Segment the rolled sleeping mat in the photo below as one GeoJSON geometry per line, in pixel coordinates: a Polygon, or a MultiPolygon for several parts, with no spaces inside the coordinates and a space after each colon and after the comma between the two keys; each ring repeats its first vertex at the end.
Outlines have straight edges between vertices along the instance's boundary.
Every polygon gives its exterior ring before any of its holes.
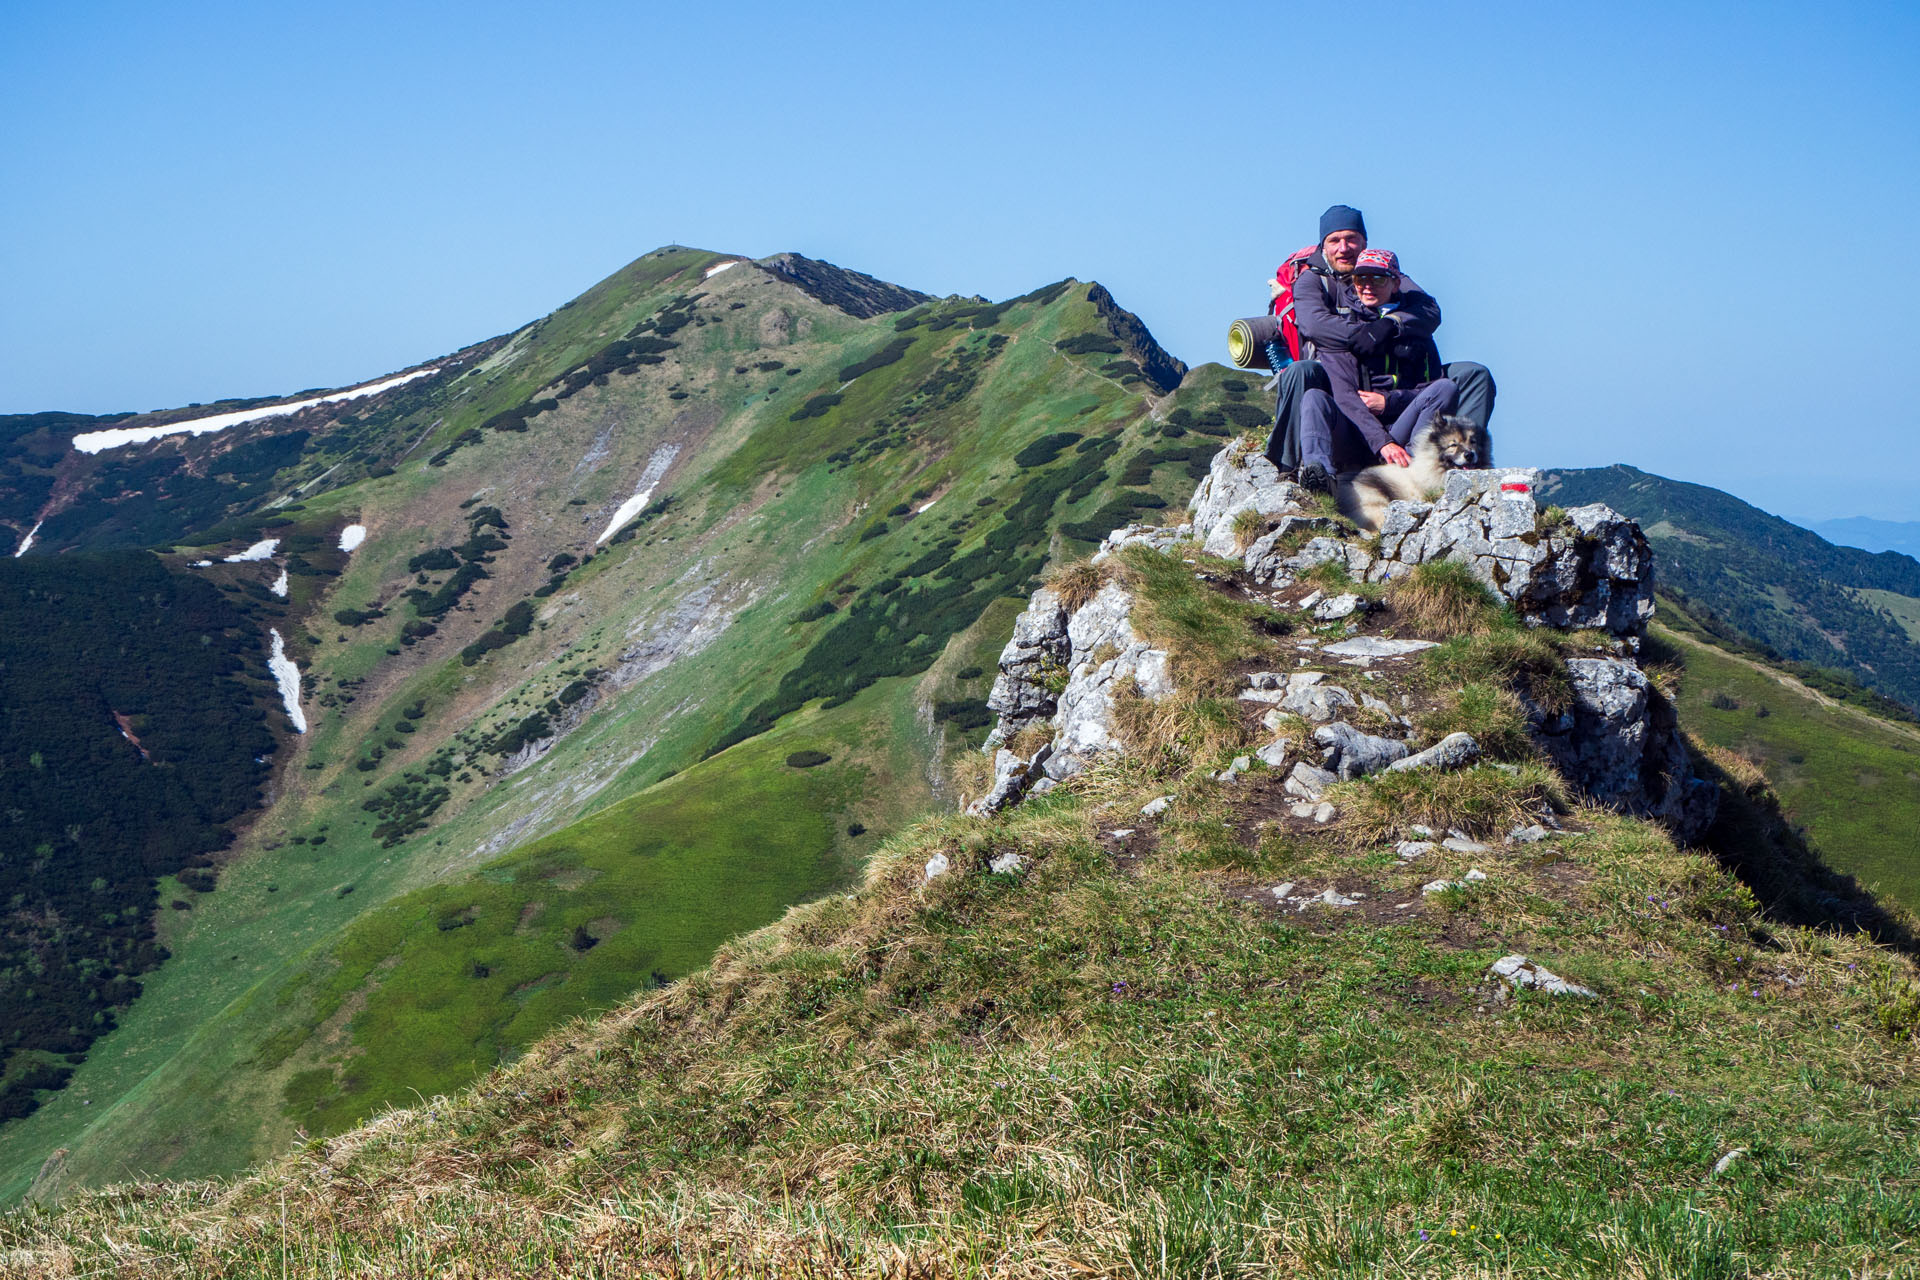
{"type": "Polygon", "coordinates": [[[1267,313],[1266,315],[1235,320],[1230,327],[1228,337],[1228,349],[1230,358],[1236,367],[1245,369],[1268,370],[1271,366],[1266,349],[1268,344],[1280,338],[1279,318],[1267,313]]]}

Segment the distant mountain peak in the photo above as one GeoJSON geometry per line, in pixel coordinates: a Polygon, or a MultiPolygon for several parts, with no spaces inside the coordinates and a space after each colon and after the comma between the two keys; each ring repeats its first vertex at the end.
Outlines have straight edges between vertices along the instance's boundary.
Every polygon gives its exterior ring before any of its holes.
{"type": "Polygon", "coordinates": [[[868,319],[882,314],[907,310],[932,300],[932,296],[884,281],[869,275],[795,253],[782,253],[755,263],[773,275],[791,283],[816,299],[860,319],[868,319]]]}

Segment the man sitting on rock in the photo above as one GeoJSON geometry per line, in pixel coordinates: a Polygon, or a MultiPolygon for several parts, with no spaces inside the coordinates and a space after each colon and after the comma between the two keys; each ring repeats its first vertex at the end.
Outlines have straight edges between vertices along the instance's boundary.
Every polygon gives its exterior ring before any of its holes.
{"type": "MultiPolygon", "coordinates": [[[[1399,305],[1391,315],[1371,319],[1352,290],[1350,276],[1368,242],[1362,212],[1346,205],[1334,205],[1321,216],[1319,247],[1293,285],[1294,315],[1302,340],[1302,358],[1279,371],[1274,427],[1266,454],[1282,471],[1297,471],[1303,463],[1300,438],[1301,410],[1307,389],[1316,389],[1331,394],[1332,388],[1316,356],[1320,350],[1341,351],[1363,359],[1408,340],[1431,337],[1442,319],[1437,302],[1404,273],[1396,278],[1395,297],[1399,305]]],[[[1457,390],[1457,415],[1486,426],[1493,408],[1496,388],[1487,369],[1477,363],[1453,362],[1444,371],[1457,390]]]]}

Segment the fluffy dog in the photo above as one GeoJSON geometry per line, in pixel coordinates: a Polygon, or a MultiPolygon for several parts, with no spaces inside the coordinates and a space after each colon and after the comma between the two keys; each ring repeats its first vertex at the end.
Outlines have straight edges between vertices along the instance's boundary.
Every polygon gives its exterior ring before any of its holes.
{"type": "Polygon", "coordinates": [[[1443,487],[1447,470],[1486,468],[1493,466],[1490,437],[1485,428],[1467,419],[1451,415],[1436,415],[1415,435],[1408,450],[1413,460],[1407,468],[1383,462],[1339,479],[1336,490],[1340,512],[1367,533],[1378,532],[1389,504],[1396,500],[1423,500],[1443,487]]]}

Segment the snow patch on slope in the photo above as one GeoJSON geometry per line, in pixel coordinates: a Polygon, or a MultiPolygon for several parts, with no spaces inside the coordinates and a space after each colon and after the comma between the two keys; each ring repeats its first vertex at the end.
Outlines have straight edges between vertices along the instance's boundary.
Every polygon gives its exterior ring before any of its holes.
{"type": "Polygon", "coordinates": [[[317,405],[345,401],[375,395],[439,371],[436,366],[346,391],[299,401],[146,427],[121,428],[78,434],[73,439],[73,447],[81,452],[96,453],[108,449],[184,433],[199,435],[266,418],[289,415],[317,405]]]}
{"type": "Polygon", "coordinates": [[[271,558],[278,546],[279,539],[265,539],[254,544],[240,552],[223,557],[223,562],[229,563],[265,561],[271,558]]]}
{"type": "Polygon", "coordinates": [[[293,660],[286,654],[283,638],[277,629],[270,629],[271,647],[269,666],[279,691],[288,716],[296,731],[302,734],[307,732],[308,724],[300,705],[300,672],[293,660]]]}
{"type": "Polygon", "coordinates": [[[366,526],[359,524],[353,524],[344,528],[339,536],[338,549],[344,552],[353,552],[364,542],[367,532],[366,526]]]}
{"type": "Polygon", "coordinates": [[[289,574],[287,568],[282,568],[278,577],[270,586],[270,590],[277,596],[284,599],[289,596],[289,574]]]}
{"type": "Polygon", "coordinates": [[[704,271],[702,280],[709,279],[717,274],[740,264],[740,260],[729,260],[711,266],[704,271]]]}
{"type": "Polygon", "coordinates": [[[652,453],[640,479],[635,493],[617,509],[606,527],[596,540],[596,544],[604,543],[645,509],[659,481],[681,450],[681,445],[676,443],[661,446],[652,453]]]}
{"type": "Polygon", "coordinates": [[[13,558],[19,558],[25,554],[32,544],[43,522],[39,520],[27,534],[13,554],[13,558]]]}

